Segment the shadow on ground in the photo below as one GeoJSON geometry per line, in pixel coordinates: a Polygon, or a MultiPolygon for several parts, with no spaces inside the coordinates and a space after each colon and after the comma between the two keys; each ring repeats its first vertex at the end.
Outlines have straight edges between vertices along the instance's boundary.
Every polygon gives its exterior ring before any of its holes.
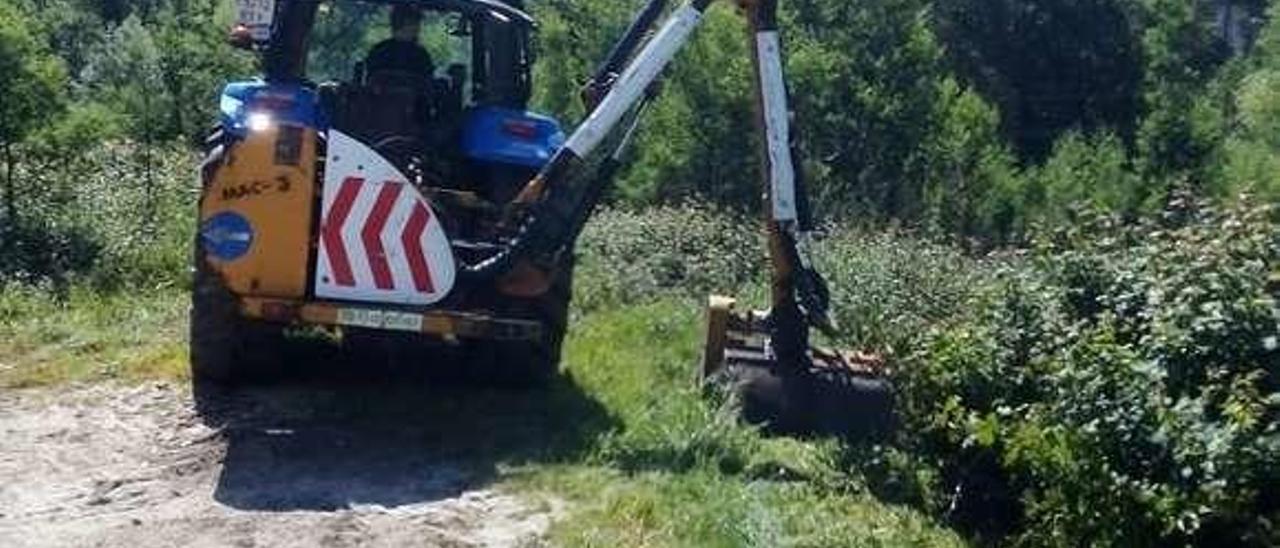
{"type": "Polygon", "coordinates": [[[226,454],[214,496],[219,502],[235,509],[263,511],[330,511],[368,505],[393,508],[451,498],[494,482],[502,465],[562,462],[582,455],[599,435],[616,424],[601,405],[583,392],[572,378],[562,376],[543,388],[497,389],[442,383],[353,356],[344,356],[336,351],[290,357],[294,363],[316,368],[309,372],[292,371],[284,382],[230,390],[200,385],[196,390],[197,407],[205,421],[219,427],[226,442],[226,454]]]}

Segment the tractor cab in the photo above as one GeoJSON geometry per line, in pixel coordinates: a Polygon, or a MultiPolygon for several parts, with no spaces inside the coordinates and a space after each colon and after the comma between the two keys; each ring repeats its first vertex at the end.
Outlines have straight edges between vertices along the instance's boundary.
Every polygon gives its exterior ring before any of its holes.
{"type": "MultiPolygon", "coordinates": [[[[238,0],[240,25],[233,33],[233,43],[259,51],[263,61],[263,79],[230,84],[223,93],[223,131],[248,128],[259,117],[285,118],[313,127],[322,137],[332,129],[357,140],[387,160],[423,192],[442,201],[506,204],[546,162],[565,139],[559,125],[553,118],[526,111],[531,92],[533,19],[518,8],[522,1],[467,0],[238,0]],[[418,35],[407,41],[427,55],[429,66],[370,66],[369,55],[384,42],[393,41],[392,12],[412,11],[419,17],[418,35]]],[[[451,236],[475,235],[468,221],[450,229],[451,236]]]]}

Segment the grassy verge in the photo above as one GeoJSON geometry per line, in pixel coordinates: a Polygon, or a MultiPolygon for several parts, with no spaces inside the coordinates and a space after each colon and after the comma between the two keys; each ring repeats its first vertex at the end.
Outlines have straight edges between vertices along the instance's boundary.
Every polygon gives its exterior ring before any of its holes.
{"type": "Polygon", "coordinates": [[[689,300],[672,300],[594,313],[577,321],[566,350],[566,369],[584,391],[605,406],[617,424],[580,462],[520,468],[512,480],[516,486],[556,494],[576,502],[570,515],[553,527],[553,544],[568,546],[933,546],[960,545],[958,538],[913,510],[886,505],[867,495],[859,478],[847,474],[841,465],[841,448],[833,442],[766,438],[734,421],[732,413],[703,399],[694,385],[694,366],[698,362],[700,310],[689,300]]]}
{"type": "MultiPolygon", "coordinates": [[[[703,399],[693,383],[698,356],[700,311],[693,300],[671,299],[598,311],[576,319],[565,351],[565,368],[580,398],[592,402],[592,412],[550,398],[543,412],[583,414],[581,421],[597,420],[602,412],[610,426],[579,450],[556,457],[529,458],[530,452],[510,452],[500,482],[517,491],[550,494],[572,502],[567,515],[552,528],[552,544],[568,546],[780,546],[957,545],[957,537],[914,510],[882,504],[867,494],[858,479],[842,471],[840,449],[835,443],[765,438],[733,421],[732,414],[703,399]]],[[[115,380],[185,379],[185,296],[175,291],[143,296],[109,295],[73,290],[61,303],[36,290],[9,289],[0,294],[0,385],[6,388],[48,386],[74,381],[115,380]]],[[[538,428],[539,421],[498,419],[487,428],[538,428]]],[[[541,406],[513,404],[512,418],[541,406]]],[[[487,392],[475,396],[493,406],[503,399],[487,392]]],[[[502,435],[523,445],[528,435],[509,433],[502,435]]],[[[560,417],[547,424],[572,425],[573,417],[560,417]]],[[[460,397],[456,403],[465,408],[471,397],[460,397]]]]}
{"type": "Polygon", "coordinates": [[[698,469],[682,473],[662,472],[625,473],[606,467],[571,466],[540,471],[535,485],[577,502],[576,510],[552,528],[552,544],[559,546],[803,546],[826,547],[851,546],[960,546],[962,542],[912,510],[885,505],[866,495],[834,494],[810,483],[755,480],[698,469]]]}
{"type": "Polygon", "coordinates": [[[117,379],[132,381],[151,379],[181,379],[187,376],[185,335],[187,302],[185,295],[175,290],[130,294],[73,289],[62,299],[56,299],[46,291],[22,286],[11,286],[0,290],[0,389],[45,386],[80,380],[117,379]]]}

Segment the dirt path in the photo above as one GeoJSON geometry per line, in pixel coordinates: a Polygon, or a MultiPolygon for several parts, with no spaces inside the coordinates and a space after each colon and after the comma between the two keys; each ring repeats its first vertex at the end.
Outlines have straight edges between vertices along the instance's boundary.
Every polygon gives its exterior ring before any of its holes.
{"type": "Polygon", "coordinates": [[[353,397],[349,392],[277,389],[228,397],[217,428],[207,426],[195,412],[186,390],[158,384],[136,387],[103,385],[53,391],[0,392],[0,546],[93,546],[137,548],[155,546],[537,546],[562,505],[555,501],[523,498],[491,488],[495,465],[449,450],[437,428],[422,424],[412,413],[403,420],[388,420],[384,393],[376,390],[353,397]]]}

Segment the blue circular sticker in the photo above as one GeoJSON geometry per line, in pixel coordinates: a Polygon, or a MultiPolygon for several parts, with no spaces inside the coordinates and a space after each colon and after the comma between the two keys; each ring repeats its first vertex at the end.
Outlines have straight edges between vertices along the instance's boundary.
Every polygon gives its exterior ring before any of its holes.
{"type": "Polygon", "coordinates": [[[215,215],[204,222],[201,228],[201,237],[205,251],[214,258],[225,261],[235,261],[248,253],[253,243],[254,233],[251,225],[247,219],[238,213],[230,212],[223,212],[215,215]]]}

